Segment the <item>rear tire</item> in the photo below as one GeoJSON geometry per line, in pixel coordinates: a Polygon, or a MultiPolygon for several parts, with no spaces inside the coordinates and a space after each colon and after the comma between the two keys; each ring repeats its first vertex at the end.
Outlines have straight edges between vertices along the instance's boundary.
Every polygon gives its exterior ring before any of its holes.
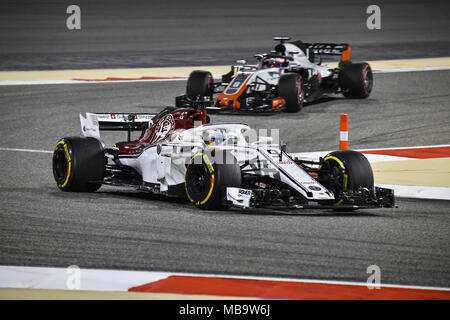
{"type": "Polygon", "coordinates": [[[294,73],[288,73],[281,75],[278,85],[278,96],[284,99],[286,104],[286,112],[299,112],[303,107],[304,98],[303,85],[303,80],[300,74],[294,73]]]}
{"type": "MultiPolygon", "coordinates": [[[[211,155],[206,153],[198,153],[192,157],[186,171],[185,183],[186,193],[190,201],[198,208],[208,210],[216,210],[229,207],[225,204],[226,190],[227,187],[241,187],[242,183],[242,179],[240,167],[236,161],[230,164],[226,163],[222,164],[215,163],[211,163],[211,155]]],[[[224,153],[224,160],[228,158],[224,153]]]]}
{"type": "Polygon", "coordinates": [[[54,149],[52,161],[53,175],[58,188],[64,191],[91,192],[95,191],[100,188],[101,184],[92,181],[102,181],[105,174],[106,158],[104,154],[102,145],[99,140],[92,137],[68,137],[60,140],[54,149]]]}
{"type": "Polygon", "coordinates": [[[370,65],[367,63],[356,63],[346,62],[340,64],[340,68],[339,81],[342,91],[343,95],[348,98],[367,98],[370,94],[372,90],[373,86],[373,74],[370,65]]]}
{"type": "MultiPolygon", "coordinates": [[[[321,174],[319,171],[319,182],[332,191],[335,197],[337,197],[341,191],[348,191],[346,190],[357,191],[360,187],[373,188],[374,186],[374,181],[373,172],[370,164],[366,157],[359,152],[351,150],[344,151],[333,151],[324,158],[324,163],[321,168],[324,170],[332,170],[334,174],[325,173],[321,174]]],[[[336,206],[342,202],[342,199],[336,198],[336,206]]]]}
{"type": "Polygon", "coordinates": [[[213,86],[213,77],[210,72],[206,71],[195,70],[191,72],[187,81],[186,94],[189,98],[202,98],[206,96],[212,96],[214,87],[213,86]]]}

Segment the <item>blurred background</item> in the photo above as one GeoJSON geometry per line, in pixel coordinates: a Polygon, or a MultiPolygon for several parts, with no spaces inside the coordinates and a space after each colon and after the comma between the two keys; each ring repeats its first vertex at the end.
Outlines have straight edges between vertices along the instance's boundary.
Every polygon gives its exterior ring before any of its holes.
{"type": "Polygon", "coordinates": [[[281,35],[309,42],[345,42],[354,45],[353,57],[358,60],[396,59],[403,58],[448,56],[450,51],[450,2],[445,0],[430,1],[422,0],[378,1],[353,0],[337,1],[254,0],[238,1],[208,0],[170,0],[134,1],[110,0],[84,1],[49,0],[45,1],[22,0],[3,0],[0,4],[0,70],[33,70],[103,68],[216,65],[233,63],[237,59],[246,59],[251,62],[254,53],[269,51],[273,45],[272,36],[281,35]],[[66,10],[71,3],[81,7],[81,30],[68,30],[66,26],[67,15],[66,10]],[[381,30],[369,30],[366,25],[367,15],[366,10],[371,3],[381,7],[381,30]]]}

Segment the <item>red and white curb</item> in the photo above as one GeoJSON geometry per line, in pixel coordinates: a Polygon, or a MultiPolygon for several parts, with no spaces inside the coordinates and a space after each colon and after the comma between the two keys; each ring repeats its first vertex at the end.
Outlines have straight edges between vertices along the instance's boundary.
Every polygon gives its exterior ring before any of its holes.
{"type": "MultiPolygon", "coordinates": [[[[220,79],[222,75],[218,72],[227,73],[230,67],[229,66],[210,66],[188,67],[149,68],[143,69],[123,69],[113,70],[109,69],[91,70],[65,70],[43,71],[0,71],[0,86],[17,85],[35,85],[68,84],[104,83],[133,82],[178,81],[186,80],[190,72],[195,69],[210,70],[213,74],[215,78],[220,79]]],[[[399,60],[377,61],[370,62],[373,66],[373,73],[419,72],[426,71],[450,70],[450,58],[434,58],[399,60]]],[[[329,67],[335,67],[334,62],[329,67]]]]}
{"type": "Polygon", "coordinates": [[[13,266],[0,266],[0,288],[46,289],[62,290],[122,291],[156,293],[168,293],[184,295],[207,295],[219,297],[224,297],[272,299],[347,299],[351,300],[356,299],[450,299],[450,288],[380,284],[379,288],[369,287],[367,283],[359,282],[328,281],[320,280],[220,275],[159,272],[88,269],[79,269],[79,287],[70,289],[73,275],[73,269],[65,268],[23,267],[13,266]]]}
{"type": "MultiPolygon", "coordinates": [[[[371,164],[382,162],[386,162],[427,159],[450,158],[450,145],[435,145],[431,146],[423,146],[396,148],[367,149],[356,150],[364,154],[371,164]]],[[[450,200],[450,187],[428,186],[423,186],[419,185],[415,186],[407,185],[383,184],[376,184],[377,186],[394,189],[395,195],[397,197],[428,199],[435,199],[450,200]]],[[[290,155],[292,156],[314,161],[318,161],[321,157],[325,157],[330,151],[319,151],[315,152],[295,153],[290,155]]]]}

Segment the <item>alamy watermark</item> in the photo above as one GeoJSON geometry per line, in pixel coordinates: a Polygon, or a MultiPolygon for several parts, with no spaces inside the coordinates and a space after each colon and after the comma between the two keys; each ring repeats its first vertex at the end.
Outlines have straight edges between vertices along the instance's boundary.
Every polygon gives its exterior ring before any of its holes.
{"type": "Polygon", "coordinates": [[[67,29],[72,30],[80,30],[81,28],[81,10],[79,6],[77,5],[71,5],[67,7],[66,12],[66,13],[70,15],[67,17],[66,22],[67,29]]]}
{"type": "Polygon", "coordinates": [[[377,289],[381,289],[380,283],[381,285],[381,270],[379,266],[377,265],[371,265],[367,267],[366,273],[370,275],[367,279],[366,283],[369,290],[377,289]]]}
{"type": "Polygon", "coordinates": [[[67,268],[66,272],[68,275],[66,282],[66,287],[70,290],[79,290],[81,287],[81,270],[79,266],[75,265],[72,265],[67,268]]]}
{"type": "Polygon", "coordinates": [[[379,6],[377,5],[371,5],[367,7],[366,12],[366,13],[371,15],[367,18],[366,25],[369,30],[380,30],[381,28],[381,10],[379,6]]]}
{"type": "MultiPolygon", "coordinates": [[[[211,163],[222,164],[233,164],[237,161],[230,151],[238,148],[242,158],[251,163],[254,161],[260,161],[257,155],[259,148],[262,148],[271,154],[279,154],[279,150],[281,146],[279,129],[261,129],[257,130],[249,128],[246,130],[241,131],[236,128],[232,129],[228,129],[217,127],[212,129],[205,128],[201,133],[203,144],[203,150],[207,153],[208,159],[211,163]]],[[[178,151],[184,158],[189,159],[196,155],[199,149],[189,148],[182,148],[178,151]]],[[[191,144],[195,144],[199,142],[198,132],[192,131],[192,135],[183,137],[183,143],[191,144]]],[[[194,164],[201,164],[204,158],[202,157],[195,157],[192,159],[194,164]]]]}

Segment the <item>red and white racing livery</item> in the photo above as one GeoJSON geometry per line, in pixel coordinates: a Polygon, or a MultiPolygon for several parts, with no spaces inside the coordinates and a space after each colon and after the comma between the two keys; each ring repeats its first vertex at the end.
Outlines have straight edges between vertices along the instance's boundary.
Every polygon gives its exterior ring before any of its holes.
{"type": "Polygon", "coordinates": [[[185,94],[176,98],[177,107],[186,107],[200,105],[205,106],[208,110],[218,112],[235,112],[239,111],[260,112],[286,111],[291,112],[297,112],[301,110],[304,104],[334,94],[341,94],[349,98],[366,98],[370,95],[373,85],[373,76],[369,63],[355,63],[350,60],[352,47],[347,44],[319,43],[304,43],[300,41],[288,42],[291,38],[283,37],[274,37],[280,43],[269,53],[255,55],[258,63],[248,66],[244,60],[238,60],[229,73],[222,76],[222,82],[214,83],[211,72],[198,70],[192,72],[189,77],[185,94]],[[340,56],[339,67],[333,68],[322,64],[323,57],[340,56]]]}
{"type": "Polygon", "coordinates": [[[211,124],[204,110],[168,107],[157,115],[125,113],[101,114],[87,113],[85,117],[80,115],[83,137],[69,137],[61,139],[57,144],[53,156],[53,173],[56,184],[62,191],[95,191],[103,184],[130,188],[177,197],[186,197],[199,208],[214,209],[237,207],[324,208],[355,210],[362,207],[390,207],[394,205],[393,190],[374,187],[372,170],[368,161],[361,153],[354,151],[336,151],[317,162],[293,158],[285,152],[285,146],[280,145],[270,137],[258,137],[248,125],[233,123],[211,124]],[[128,141],[118,142],[113,147],[106,147],[99,133],[105,130],[128,131],[128,141]],[[140,137],[132,142],[130,138],[133,131],[141,131],[140,137]]]}

